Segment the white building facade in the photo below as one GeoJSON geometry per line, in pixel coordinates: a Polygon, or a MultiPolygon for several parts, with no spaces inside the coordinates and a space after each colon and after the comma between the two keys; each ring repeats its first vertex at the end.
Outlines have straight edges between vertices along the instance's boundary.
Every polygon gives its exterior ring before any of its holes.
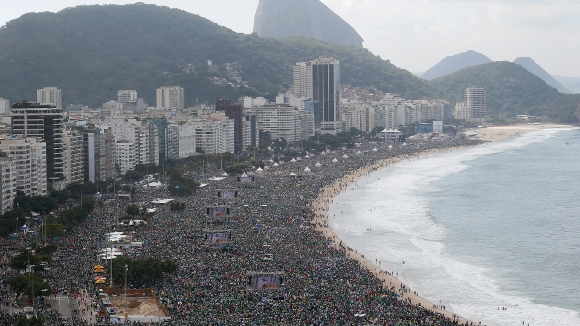
{"type": "Polygon", "coordinates": [[[177,86],[168,86],[157,89],[156,95],[157,101],[157,108],[182,110],[184,107],[184,88],[177,86]]]}
{"type": "Polygon", "coordinates": [[[50,105],[62,109],[62,94],[61,90],[55,87],[45,87],[45,88],[37,90],[37,102],[43,105],[50,105]]]}

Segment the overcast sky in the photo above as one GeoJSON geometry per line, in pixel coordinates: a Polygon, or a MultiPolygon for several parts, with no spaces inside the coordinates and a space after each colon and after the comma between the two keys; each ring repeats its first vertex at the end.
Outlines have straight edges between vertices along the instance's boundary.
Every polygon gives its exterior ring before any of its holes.
{"type": "MultiPolygon", "coordinates": [[[[531,57],[551,74],[580,77],[580,1],[575,0],[362,0],[321,0],[329,7],[355,28],[364,39],[365,47],[398,66],[413,72],[425,71],[447,56],[471,50],[479,52],[496,61],[505,60],[511,61],[520,56],[531,57]]],[[[202,16],[238,32],[251,33],[253,25],[253,19],[259,0],[146,0],[142,2],[182,9],[202,16]]],[[[4,0],[0,12],[1,25],[28,12],[55,11],[82,4],[104,4],[109,3],[124,4],[137,2],[121,0],[105,1],[81,0],[32,0],[10,1],[4,0]]]]}

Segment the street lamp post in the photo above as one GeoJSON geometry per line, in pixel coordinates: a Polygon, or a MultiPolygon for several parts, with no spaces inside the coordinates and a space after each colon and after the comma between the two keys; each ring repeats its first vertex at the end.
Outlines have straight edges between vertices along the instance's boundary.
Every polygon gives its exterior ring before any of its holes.
{"type": "Polygon", "coordinates": [[[125,324],[129,323],[128,322],[128,318],[127,301],[127,275],[128,267],[126,263],[125,266],[125,324]]]}

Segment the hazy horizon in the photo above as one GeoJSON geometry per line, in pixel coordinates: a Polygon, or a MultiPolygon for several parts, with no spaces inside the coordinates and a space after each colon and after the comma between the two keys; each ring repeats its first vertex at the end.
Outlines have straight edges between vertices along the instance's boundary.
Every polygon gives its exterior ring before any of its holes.
{"type": "MultiPolygon", "coordinates": [[[[580,66],[576,54],[580,52],[580,23],[576,17],[580,15],[580,4],[565,0],[498,1],[494,0],[395,0],[388,3],[377,0],[321,0],[331,9],[353,26],[364,39],[364,47],[399,67],[414,73],[428,70],[445,57],[471,50],[477,51],[496,61],[512,61],[518,57],[530,57],[552,75],[580,77],[580,66]]],[[[184,10],[201,16],[240,33],[252,33],[254,16],[259,0],[216,0],[210,3],[200,0],[181,1],[177,0],[144,1],[144,2],[184,10]]],[[[6,4],[0,14],[0,25],[4,26],[8,22],[30,12],[59,11],[66,8],[81,5],[106,4],[131,4],[137,1],[119,0],[115,2],[84,0],[62,0],[57,3],[34,0],[26,0],[18,3],[6,4]]]]}

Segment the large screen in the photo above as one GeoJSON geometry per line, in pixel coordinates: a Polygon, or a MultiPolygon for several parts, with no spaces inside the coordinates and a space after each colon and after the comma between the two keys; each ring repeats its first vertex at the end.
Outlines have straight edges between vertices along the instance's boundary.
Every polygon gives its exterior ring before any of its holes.
{"type": "Polygon", "coordinates": [[[212,217],[226,217],[230,215],[230,209],[231,208],[223,206],[225,207],[207,207],[207,214],[211,216],[212,217]]]}
{"type": "Polygon", "coordinates": [[[222,191],[218,191],[218,198],[228,199],[232,199],[238,197],[238,192],[234,190],[220,190],[222,191]]]}
{"type": "Polygon", "coordinates": [[[222,231],[218,232],[214,232],[210,234],[210,240],[211,244],[227,244],[229,240],[230,236],[231,233],[228,231],[222,231]]]}
{"type": "Polygon", "coordinates": [[[249,283],[250,287],[256,290],[275,290],[279,289],[282,282],[282,278],[281,275],[265,274],[257,274],[249,276],[249,283]]]}

